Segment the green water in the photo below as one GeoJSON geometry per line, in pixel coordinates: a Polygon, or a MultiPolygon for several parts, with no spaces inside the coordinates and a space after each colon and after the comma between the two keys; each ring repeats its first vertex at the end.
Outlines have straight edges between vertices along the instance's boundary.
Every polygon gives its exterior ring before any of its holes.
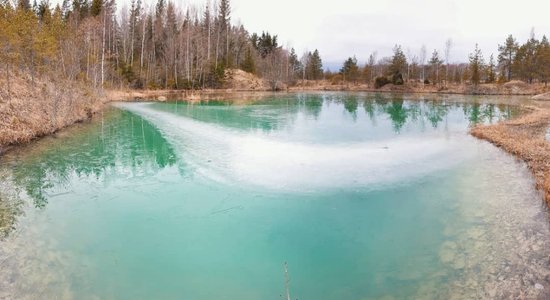
{"type": "Polygon", "coordinates": [[[0,297],[25,299],[286,299],[286,285],[293,299],[501,298],[523,294],[531,298],[545,298],[550,290],[549,265],[550,234],[546,209],[526,167],[498,149],[467,135],[468,128],[477,123],[490,123],[519,114],[517,107],[502,103],[521,104],[521,100],[431,96],[431,98],[410,100],[410,96],[329,93],[259,96],[257,101],[231,101],[200,103],[119,103],[91,123],[80,125],[6,155],[0,161],[1,207],[4,237],[0,244],[0,297]],[[289,284],[285,284],[284,262],[288,264],[289,284]]]}

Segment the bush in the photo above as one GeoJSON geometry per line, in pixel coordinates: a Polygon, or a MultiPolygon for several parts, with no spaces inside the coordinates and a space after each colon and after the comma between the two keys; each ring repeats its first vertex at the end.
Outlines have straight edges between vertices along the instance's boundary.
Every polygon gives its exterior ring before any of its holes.
{"type": "Polygon", "coordinates": [[[396,74],[392,75],[392,83],[395,85],[403,85],[404,83],[403,77],[401,73],[394,73],[396,74]]]}
{"type": "Polygon", "coordinates": [[[391,83],[388,79],[387,77],[383,76],[381,77],[376,77],[375,80],[375,88],[377,89],[382,87],[387,84],[391,83]]]}
{"type": "Polygon", "coordinates": [[[129,83],[129,87],[133,89],[143,89],[144,85],[142,79],[138,78],[135,79],[129,83]]]}
{"type": "Polygon", "coordinates": [[[343,78],[342,74],[336,74],[327,79],[331,82],[332,85],[342,84],[343,80],[343,78]]]}

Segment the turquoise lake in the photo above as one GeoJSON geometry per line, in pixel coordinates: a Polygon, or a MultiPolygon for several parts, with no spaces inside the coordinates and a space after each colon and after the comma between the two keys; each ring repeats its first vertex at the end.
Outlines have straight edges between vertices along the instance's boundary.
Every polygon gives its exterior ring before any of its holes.
{"type": "Polygon", "coordinates": [[[543,299],[550,296],[550,234],[548,211],[526,166],[501,150],[468,134],[469,128],[479,123],[489,124],[521,114],[519,106],[528,100],[456,96],[424,96],[333,93],[249,95],[250,100],[228,99],[223,101],[148,103],[116,103],[91,122],[80,124],[0,157],[0,299],[287,299],[287,291],[292,299],[452,299],[527,297],[543,299]]]}

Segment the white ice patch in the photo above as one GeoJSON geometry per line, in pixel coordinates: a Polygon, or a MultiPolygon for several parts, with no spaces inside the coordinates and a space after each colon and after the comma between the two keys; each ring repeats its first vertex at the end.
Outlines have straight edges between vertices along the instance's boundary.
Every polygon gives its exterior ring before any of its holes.
{"type": "Polygon", "coordinates": [[[394,138],[383,141],[333,145],[289,142],[271,137],[261,133],[250,133],[233,130],[150,108],[147,104],[130,104],[124,103],[117,106],[142,116],[157,127],[174,147],[183,161],[191,166],[196,173],[211,179],[228,183],[245,183],[280,189],[304,190],[341,187],[341,188],[393,183],[420,177],[440,169],[448,168],[470,156],[472,151],[461,151],[465,139],[455,138],[449,139],[442,136],[436,136],[417,138],[394,138]]]}

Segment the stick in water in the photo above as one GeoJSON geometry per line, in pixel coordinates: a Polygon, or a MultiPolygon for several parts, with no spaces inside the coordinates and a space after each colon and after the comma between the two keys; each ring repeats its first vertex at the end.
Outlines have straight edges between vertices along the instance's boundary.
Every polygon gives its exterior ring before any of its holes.
{"type": "Polygon", "coordinates": [[[290,296],[289,286],[289,282],[288,265],[286,261],[284,264],[285,278],[285,282],[286,296],[286,300],[290,300],[291,299],[290,296]]]}

